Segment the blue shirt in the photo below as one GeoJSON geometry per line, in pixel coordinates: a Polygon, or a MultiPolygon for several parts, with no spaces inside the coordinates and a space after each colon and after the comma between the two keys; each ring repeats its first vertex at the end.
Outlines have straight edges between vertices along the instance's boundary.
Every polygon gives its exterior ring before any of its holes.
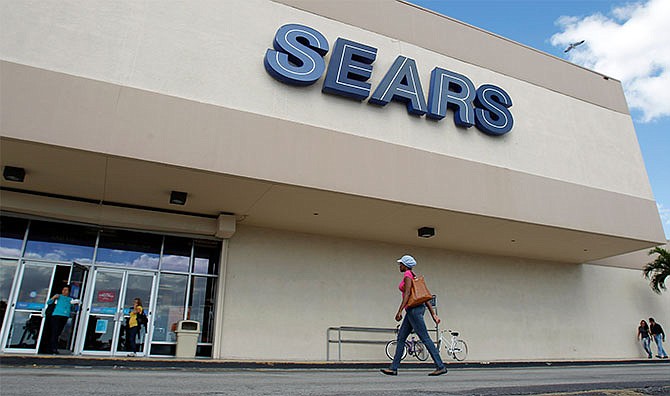
{"type": "MultiPolygon", "coordinates": [[[[69,317],[71,312],[71,303],[73,299],[67,296],[59,295],[55,302],[56,305],[53,312],[52,316],[60,316],[69,317]]],[[[54,304],[54,302],[51,298],[47,302],[47,304],[54,304]]]]}

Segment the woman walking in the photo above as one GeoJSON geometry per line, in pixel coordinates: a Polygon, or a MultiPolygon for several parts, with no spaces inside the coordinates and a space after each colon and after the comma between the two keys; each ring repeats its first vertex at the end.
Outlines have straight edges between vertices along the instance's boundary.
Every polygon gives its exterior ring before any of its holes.
{"type": "Polygon", "coordinates": [[[405,255],[398,259],[400,273],[403,273],[403,278],[398,287],[402,294],[402,300],[398,310],[395,316],[396,321],[403,320],[399,329],[397,339],[397,346],[394,358],[390,368],[381,370],[382,373],[388,375],[397,375],[397,372],[403,352],[403,347],[407,338],[412,331],[416,333],[428,350],[436,366],[436,370],[428,374],[431,376],[438,376],[447,373],[447,369],[442,361],[438,351],[434,343],[429,336],[424,319],[424,314],[427,307],[435,323],[439,324],[440,320],[429,302],[416,306],[412,307],[407,306],[412,286],[415,276],[412,270],[416,265],[415,259],[409,255],[405,255]],[[405,309],[405,315],[404,320],[401,312],[405,309]]]}
{"type": "Polygon", "coordinates": [[[645,320],[641,320],[640,324],[638,328],[637,338],[642,341],[642,344],[650,360],[652,357],[652,353],[650,345],[651,341],[650,336],[650,329],[645,320]]]}

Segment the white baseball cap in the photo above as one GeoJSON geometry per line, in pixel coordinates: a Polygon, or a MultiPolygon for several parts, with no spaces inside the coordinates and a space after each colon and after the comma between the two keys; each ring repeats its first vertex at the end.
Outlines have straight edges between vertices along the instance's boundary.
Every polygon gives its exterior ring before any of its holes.
{"type": "Polygon", "coordinates": [[[399,263],[401,263],[404,265],[408,268],[412,268],[417,264],[415,259],[411,256],[409,255],[405,255],[396,261],[399,263]]]}

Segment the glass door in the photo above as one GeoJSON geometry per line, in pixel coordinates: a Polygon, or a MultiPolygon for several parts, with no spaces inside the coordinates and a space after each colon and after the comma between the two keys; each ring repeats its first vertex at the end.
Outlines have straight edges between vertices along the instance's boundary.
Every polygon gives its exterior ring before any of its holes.
{"type": "MultiPolygon", "coordinates": [[[[89,304],[84,317],[86,325],[83,353],[110,356],[127,354],[129,343],[127,336],[128,321],[135,297],[140,298],[145,306],[142,306],[149,317],[150,309],[149,305],[153,288],[155,275],[151,273],[147,273],[108,269],[96,269],[94,276],[89,304]]],[[[139,354],[143,354],[146,349],[146,329],[141,330],[137,342],[139,354]]]]}
{"type": "Polygon", "coordinates": [[[40,263],[26,262],[23,266],[19,279],[19,288],[16,294],[16,300],[11,304],[10,311],[7,316],[9,329],[4,340],[4,350],[26,353],[37,353],[41,341],[44,324],[42,311],[49,297],[53,276],[56,266],[40,263]]]}
{"type": "MultiPolygon", "coordinates": [[[[88,267],[79,264],[75,262],[73,264],[69,282],[70,288],[70,297],[75,299],[82,300],[85,294],[85,290],[86,282],[89,270],[88,267]]],[[[75,314],[70,327],[65,329],[63,332],[69,331],[72,333],[67,336],[69,340],[69,349],[74,351],[74,345],[77,338],[75,334],[80,322],[82,310],[80,309],[81,304],[75,306],[75,314]]]]}
{"type": "MultiPolygon", "coordinates": [[[[154,283],[154,274],[126,272],[125,291],[122,307],[123,315],[123,320],[118,331],[118,340],[116,343],[117,347],[115,353],[117,355],[125,355],[131,352],[131,345],[128,328],[129,326],[130,314],[133,309],[133,304],[135,299],[139,299],[145,314],[149,317],[151,313],[150,305],[152,292],[154,283]]],[[[146,327],[140,326],[139,331],[135,340],[137,347],[137,355],[144,355],[147,350],[147,339],[146,335],[149,334],[146,327]]]]}
{"type": "Polygon", "coordinates": [[[5,318],[9,308],[11,295],[10,294],[13,288],[14,279],[17,267],[18,260],[10,260],[2,259],[0,262],[0,325],[1,323],[0,334],[4,334],[5,330],[5,318]]]}
{"type": "Polygon", "coordinates": [[[119,313],[119,306],[121,299],[121,294],[124,272],[122,271],[104,270],[100,269],[95,272],[92,284],[92,291],[85,318],[86,322],[85,338],[83,348],[84,352],[102,354],[111,354],[115,331],[118,322],[123,317],[119,313]]]}

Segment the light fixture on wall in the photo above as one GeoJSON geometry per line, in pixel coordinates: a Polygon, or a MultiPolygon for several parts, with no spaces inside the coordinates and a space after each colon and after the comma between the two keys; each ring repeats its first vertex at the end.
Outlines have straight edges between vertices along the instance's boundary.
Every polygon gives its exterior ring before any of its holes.
{"type": "Polygon", "coordinates": [[[25,169],[20,167],[9,166],[5,166],[3,170],[3,176],[5,180],[15,182],[23,182],[25,178],[25,169]]]}
{"type": "Polygon", "coordinates": [[[179,205],[185,205],[185,204],[187,200],[188,193],[186,192],[175,191],[171,191],[170,198],[170,204],[179,205]]]}
{"type": "Polygon", "coordinates": [[[435,229],[432,227],[422,227],[418,229],[418,236],[422,238],[429,238],[434,236],[435,234],[435,229]]]}

